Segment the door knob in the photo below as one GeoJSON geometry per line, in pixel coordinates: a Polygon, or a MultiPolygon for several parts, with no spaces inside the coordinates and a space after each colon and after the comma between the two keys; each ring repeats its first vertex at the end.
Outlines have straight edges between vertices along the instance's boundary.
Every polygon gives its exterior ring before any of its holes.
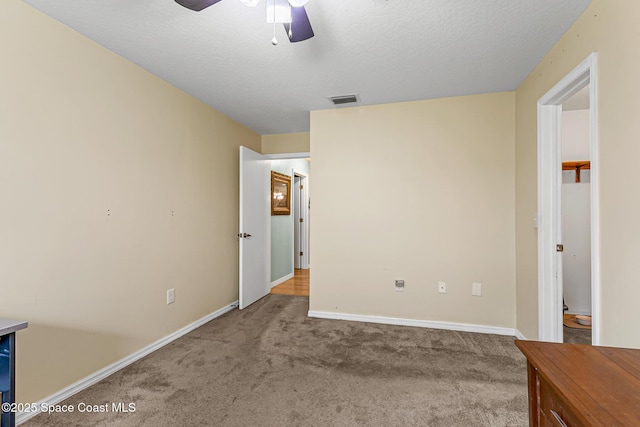
{"type": "Polygon", "coordinates": [[[251,237],[251,234],[245,233],[244,232],[242,237],[247,238],[247,237],[251,237]]]}

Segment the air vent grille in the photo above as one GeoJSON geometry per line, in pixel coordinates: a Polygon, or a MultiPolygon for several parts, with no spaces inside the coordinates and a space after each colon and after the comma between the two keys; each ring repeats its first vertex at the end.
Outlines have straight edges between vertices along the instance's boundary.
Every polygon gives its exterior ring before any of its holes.
{"type": "Polygon", "coordinates": [[[353,94],[351,95],[346,95],[329,97],[329,100],[335,105],[340,105],[359,102],[358,101],[357,95],[353,94]]]}

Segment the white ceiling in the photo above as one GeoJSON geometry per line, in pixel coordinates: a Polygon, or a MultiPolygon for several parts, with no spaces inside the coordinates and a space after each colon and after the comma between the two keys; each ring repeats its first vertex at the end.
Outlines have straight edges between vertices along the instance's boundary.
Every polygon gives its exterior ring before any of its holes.
{"type": "Polygon", "coordinates": [[[247,8],[237,0],[225,0],[200,12],[190,11],[169,0],[24,0],[30,4],[261,134],[309,131],[309,111],[332,108],[327,96],[358,93],[362,105],[514,90],[589,4],[591,0],[311,0],[306,7],[316,37],[307,41],[290,44],[281,25],[277,26],[278,46],[271,46],[273,27],[266,24],[264,0],[256,8],[247,8]]]}

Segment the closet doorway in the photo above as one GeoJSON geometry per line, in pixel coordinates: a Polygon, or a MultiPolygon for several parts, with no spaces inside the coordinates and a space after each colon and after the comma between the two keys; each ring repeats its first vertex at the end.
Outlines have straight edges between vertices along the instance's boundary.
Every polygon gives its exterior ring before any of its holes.
{"type": "Polygon", "coordinates": [[[592,329],[591,340],[593,345],[598,345],[600,341],[599,332],[601,319],[599,315],[599,270],[598,195],[597,86],[597,53],[593,53],[581,63],[538,101],[538,209],[536,213],[535,223],[538,230],[538,303],[539,341],[563,342],[563,293],[563,279],[564,249],[562,219],[562,124],[562,105],[587,86],[589,95],[589,152],[590,198],[589,207],[591,298],[592,329]]]}

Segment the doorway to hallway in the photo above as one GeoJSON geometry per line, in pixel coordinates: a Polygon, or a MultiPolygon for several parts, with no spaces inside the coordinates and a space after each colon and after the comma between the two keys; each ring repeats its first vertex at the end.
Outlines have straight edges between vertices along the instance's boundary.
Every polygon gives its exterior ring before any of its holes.
{"type": "MultiPolygon", "coordinates": [[[[303,292],[308,295],[308,274],[302,276],[298,270],[307,270],[310,265],[309,248],[310,220],[310,195],[309,188],[310,166],[310,159],[308,155],[303,156],[297,155],[280,155],[276,158],[271,158],[271,171],[290,177],[291,186],[289,193],[291,210],[289,214],[271,216],[271,274],[271,289],[289,281],[288,285],[292,285],[294,279],[298,282],[302,279],[306,288],[302,291],[296,287],[295,293],[303,292]]],[[[293,287],[286,292],[290,294],[294,291],[293,287]]]]}
{"type": "Polygon", "coordinates": [[[309,296],[309,283],[310,269],[294,269],[294,277],[272,288],[270,293],[275,294],[297,296],[309,296]]]}

